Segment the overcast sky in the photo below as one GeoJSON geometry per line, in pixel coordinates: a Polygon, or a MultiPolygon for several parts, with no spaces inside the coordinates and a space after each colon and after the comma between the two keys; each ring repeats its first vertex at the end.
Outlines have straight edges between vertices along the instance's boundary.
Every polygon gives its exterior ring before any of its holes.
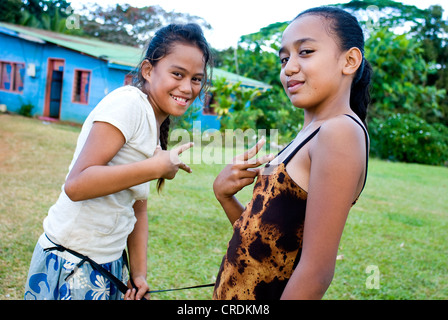
{"type": "MultiPolygon", "coordinates": [[[[99,3],[106,5],[109,4],[124,3],[128,3],[136,7],[140,7],[152,5],[160,5],[166,12],[174,11],[198,16],[203,18],[212,26],[213,30],[205,32],[206,37],[209,43],[216,49],[224,49],[230,47],[235,47],[239,39],[243,35],[253,33],[258,31],[262,28],[276,22],[290,21],[302,11],[312,7],[329,4],[345,3],[350,1],[314,0],[310,1],[298,0],[226,0],[222,1],[200,0],[166,0],[162,1],[146,0],[130,0],[126,1],[118,0],[103,0],[99,3]]],[[[446,18],[448,11],[448,5],[446,0],[401,0],[402,3],[413,5],[423,9],[436,4],[442,5],[444,9],[444,15],[446,18]]],[[[93,2],[90,0],[78,0],[71,3],[74,10],[79,9],[83,4],[87,4],[93,2]]]]}

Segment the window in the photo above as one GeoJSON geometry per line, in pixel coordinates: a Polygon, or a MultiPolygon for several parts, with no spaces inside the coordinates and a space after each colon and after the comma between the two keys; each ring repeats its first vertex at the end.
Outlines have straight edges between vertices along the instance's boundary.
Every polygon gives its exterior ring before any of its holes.
{"type": "Polygon", "coordinates": [[[75,70],[74,84],[73,101],[73,102],[77,102],[81,103],[88,104],[90,81],[90,79],[91,71],[79,70],[75,70]]]}
{"type": "Polygon", "coordinates": [[[0,61],[0,89],[8,91],[21,93],[23,92],[24,86],[23,80],[25,71],[25,64],[21,63],[6,62],[0,61]]]}

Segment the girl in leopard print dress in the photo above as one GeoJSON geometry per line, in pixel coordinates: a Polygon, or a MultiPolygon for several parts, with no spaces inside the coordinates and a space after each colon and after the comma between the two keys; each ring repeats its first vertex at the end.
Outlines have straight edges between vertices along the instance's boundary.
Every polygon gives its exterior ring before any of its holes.
{"type": "Polygon", "coordinates": [[[372,69],[364,56],[364,36],[356,18],[341,9],[330,7],[320,7],[307,10],[296,17],[284,32],[279,53],[281,64],[280,78],[285,90],[293,105],[305,111],[303,128],[289,145],[274,158],[266,156],[255,162],[250,160],[262,146],[263,141],[243,155],[239,156],[220,173],[214,182],[214,192],[233,226],[234,232],[218,273],[213,299],[322,299],[333,278],[338,247],[349,211],[358,198],[366,183],[369,142],[364,122],[370,97],[368,92],[372,69]],[[252,199],[244,209],[234,195],[256,179],[252,199]],[[270,161],[264,168],[258,166],[270,161]]]}

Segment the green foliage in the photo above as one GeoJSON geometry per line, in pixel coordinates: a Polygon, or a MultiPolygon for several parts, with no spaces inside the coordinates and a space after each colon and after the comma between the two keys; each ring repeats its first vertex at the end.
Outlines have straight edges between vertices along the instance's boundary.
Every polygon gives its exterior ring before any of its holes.
{"type": "Polygon", "coordinates": [[[18,112],[21,115],[27,117],[31,117],[32,115],[32,111],[34,108],[34,106],[30,103],[25,103],[27,104],[22,104],[18,112]]]}
{"type": "MultiPolygon", "coordinates": [[[[358,18],[368,34],[373,30],[380,27],[391,30],[401,29],[406,30],[406,37],[420,44],[421,52],[421,56],[429,66],[426,82],[421,85],[425,87],[430,86],[438,89],[431,88],[428,90],[435,90],[438,97],[438,118],[443,124],[448,125],[448,96],[441,97],[440,92],[443,90],[448,91],[448,24],[448,20],[443,18],[443,8],[439,5],[432,5],[425,9],[420,9],[414,6],[403,4],[399,2],[388,0],[372,0],[356,1],[352,0],[351,2],[338,5],[353,13],[358,18]],[[372,25],[373,20],[377,22],[372,25]],[[368,17],[366,21],[366,13],[368,17]]],[[[426,119],[431,123],[435,121],[434,119],[426,119]]]]}
{"type": "MultiPolygon", "coordinates": [[[[368,113],[368,119],[372,143],[372,154],[386,159],[431,164],[447,165],[446,151],[448,142],[443,136],[447,132],[448,118],[447,71],[448,51],[447,41],[448,21],[443,20],[443,9],[439,6],[422,9],[390,0],[367,1],[354,1],[339,5],[357,16],[366,32],[366,57],[374,69],[371,91],[372,100],[368,113]],[[368,12],[372,7],[380,9],[373,12],[376,24],[372,25],[372,18],[368,12]],[[409,31],[403,34],[397,34],[397,28],[407,27],[409,31]],[[415,121],[414,125],[409,124],[411,120],[415,121]]],[[[242,36],[237,50],[231,49],[220,52],[218,60],[219,67],[268,83],[272,86],[272,90],[252,102],[251,108],[238,113],[243,119],[251,119],[251,115],[246,113],[253,109],[256,119],[254,128],[279,129],[282,144],[294,137],[303,120],[303,113],[292,106],[283,91],[279,78],[280,65],[277,56],[282,34],[288,23],[281,22],[272,24],[253,34],[242,36]]]]}
{"type": "Polygon", "coordinates": [[[381,158],[395,161],[412,162],[436,165],[448,165],[448,128],[443,125],[444,113],[441,107],[446,91],[428,83],[428,76],[434,69],[432,64],[424,61],[422,43],[413,38],[409,38],[405,35],[397,35],[385,28],[372,33],[366,44],[366,56],[374,68],[374,73],[372,81],[372,101],[369,112],[369,124],[372,154],[381,158]]]}
{"type": "Polygon", "coordinates": [[[198,24],[205,29],[211,29],[211,26],[202,18],[184,13],[175,12],[175,11],[168,12],[158,5],[153,5],[141,7],[135,7],[129,4],[122,4],[106,5],[99,2],[94,4],[90,3],[83,6],[83,12],[89,13],[81,15],[81,20],[82,30],[86,36],[90,36],[105,41],[132,46],[143,46],[147,43],[148,39],[154,35],[155,31],[164,25],[171,23],[180,23],[193,22],[198,24]]]}
{"type": "Polygon", "coordinates": [[[228,83],[225,79],[221,78],[214,81],[211,91],[214,97],[215,103],[212,105],[220,118],[221,128],[222,133],[226,129],[239,129],[243,130],[252,129],[256,131],[260,129],[266,131],[266,137],[270,142],[270,136],[272,132],[280,144],[284,144],[290,142],[294,137],[299,127],[303,122],[303,112],[292,106],[289,100],[281,88],[275,86],[266,92],[262,92],[257,89],[251,89],[243,87],[238,83],[228,83]]]}
{"type": "MultiPolygon", "coordinates": [[[[281,36],[288,23],[284,22],[278,22],[270,25],[253,34],[246,35],[242,37],[237,49],[230,48],[216,53],[216,66],[220,68],[262,81],[272,86],[272,89],[256,97],[251,103],[249,108],[244,109],[244,113],[232,115],[232,117],[250,119],[250,123],[253,124],[252,129],[266,129],[268,136],[272,128],[278,130],[280,143],[287,143],[296,135],[298,127],[303,123],[303,112],[292,106],[284,91],[281,83],[279,79],[280,65],[278,55],[278,51],[280,47],[281,36]]],[[[233,125],[237,125],[236,121],[233,125]]]]}
{"type": "MultiPolygon", "coordinates": [[[[417,40],[422,42],[422,46],[424,49],[423,56],[426,61],[431,61],[437,66],[432,74],[428,75],[428,83],[442,89],[448,90],[448,41],[447,37],[448,31],[448,20],[443,20],[443,8],[438,5],[430,6],[426,11],[427,13],[424,17],[424,22],[415,26],[412,30],[417,40]]],[[[448,95],[445,95],[440,104],[440,110],[443,116],[443,123],[448,126],[448,95]]]]}
{"type": "Polygon", "coordinates": [[[444,89],[438,89],[427,84],[428,74],[433,66],[424,60],[422,55],[423,51],[421,44],[412,38],[408,38],[404,35],[397,35],[387,29],[382,28],[372,34],[366,43],[366,56],[375,71],[372,80],[372,101],[369,112],[369,119],[386,119],[395,113],[412,113],[433,123],[442,121],[443,117],[440,107],[440,103],[446,93],[444,89]]]}
{"type": "Polygon", "coordinates": [[[205,29],[211,29],[210,25],[202,18],[188,14],[173,11],[167,12],[158,5],[140,7],[134,7],[128,4],[118,4],[110,6],[96,3],[91,3],[82,6],[81,13],[77,17],[80,21],[80,28],[67,28],[66,24],[67,18],[72,14],[78,14],[71,10],[70,2],[64,0],[1,0],[0,5],[0,21],[41,29],[80,36],[93,37],[105,41],[132,46],[144,45],[153,33],[163,25],[175,22],[177,23],[194,22],[199,24],[205,29]]]}
{"type": "Polygon", "coordinates": [[[363,11],[371,9],[372,11],[372,6],[379,9],[378,25],[385,27],[392,27],[401,26],[410,21],[417,22],[427,16],[427,10],[417,8],[416,6],[408,5],[392,0],[353,0],[347,3],[338,5],[342,8],[351,12],[357,17],[361,24],[366,23],[361,14],[363,11]]]}
{"type": "Polygon", "coordinates": [[[388,159],[393,161],[410,162],[435,165],[448,165],[448,128],[440,124],[430,125],[424,120],[413,114],[402,114],[398,113],[392,115],[386,120],[373,119],[369,124],[369,128],[371,140],[371,153],[383,159],[388,159]]]}
{"type": "Polygon", "coordinates": [[[265,93],[260,97],[255,100],[251,107],[261,111],[256,124],[256,129],[267,129],[269,134],[271,129],[278,130],[278,140],[280,144],[287,144],[294,138],[303,122],[303,111],[293,106],[283,90],[283,87],[274,86],[271,90],[265,93]]]}
{"type": "Polygon", "coordinates": [[[22,4],[20,0],[3,0],[1,1],[0,2],[0,21],[2,21],[12,23],[16,23],[20,18],[20,10],[22,6],[22,4]]]}
{"type": "Polygon", "coordinates": [[[251,105],[251,102],[257,97],[261,95],[261,92],[257,89],[246,88],[241,86],[241,82],[235,83],[228,83],[225,78],[219,78],[214,81],[211,89],[215,102],[212,106],[220,117],[221,126],[221,130],[238,128],[244,130],[256,127],[256,122],[258,117],[261,116],[261,110],[254,109],[251,105]]]}
{"type": "Polygon", "coordinates": [[[186,113],[181,116],[177,117],[170,116],[171,123],[170,124],[170,129],[184,129],[190,131],[193,129],[193,122],[197,120],[198,116],[197,112],[202,109],[202,105],[201,105],[197,103],[193,103],[189,108],[186,113]]]}
{"type": "Polygon", "coordinates": [[[49,30],[61,33],[81,34],[80,30],[68,29],[66,26],[66,19],[70,13],[66,11],[70,7],[70,3],[64,0],[41,1],[37,0],[29,0],[25,1],[15,0],[8,0],[0,4],[0,21],[3,21],[35,28],[49,30]]]}
{"type": "Polygon", "coordinates": [[[352,11],[359,19],[370,6],[376,6],[379,10],[375,12],[377,24],[368,29],[365,21],[361,21],[369,36],[366,42],[366,55],[374,70],[372,85],[372,102],[368,114],[373,154],[382,158],[400,161],[447,165],[447,156],[448,142],[447,137],[448,113],[448,70],[447,66],[448,58],[447,42],[448,21],[443,19],[443,8],[438,5],[423,9],[389,0],[369,1],[353,1],[339,6],[352,11]],[[410,30],[403,34],[395,34],[394,29],[406,27],[410,30]]]}
{"type": "MultiPolygon", "coordinates": [[[[448,21],[443,18],[443,9],[439,4],[423,9],[390,0],[353,0],[337,6],[354,13],[366,31],[366,56],[374,70],[371,92],[372,100],[368,114],[368,119],[372,133],[372,154],[389,159],[447,165],[445,151],[448,145],[443,136],[446,132],[448,124],[448,21]],[[400,147],[391,146],[381,136],[386,130],[392,141],[399,141],[407,137],[400,147]],[[395,118],[416,120],[415,126],[401,125],[395,118]],[[411,139],[412,134],[421,130],[429,134],[424,141],[419,135],[411,139]],[[415,141],[426,144],[428,149],[415,147],[415,141]],[[397,34],[397,30],[409,30],[403,34],[397,34]],[[440,139],[436,144],[428,136],[440,139]],[[408,136],[404,132],[408,126],[410,130],[408,136]],[[424,153],[420,156],[414,155],[417,151],[424,153]],[[402,151],[404,145],[411,150],[402,151]],[[439,162],[434,159],[440,155],[439,162]]],[[[237,47],[215,52],[217,67],[270,84],[273,89],[262,93],[243,88],[238,84],[227,84],[221,79],[214,82],[215,108],[220,116],[222,128],[256,129],[278,129],[281,144],[288,142],[295,136],[303,121],[303,112],[293,107],[285,94],[279,79],[280,65],[277,52],[279,48],[282,34],[288,22],[278,22],[269,25],[252,34],[242,36],[237,47]]],[[[0,3],[0,20],[15,23],[62,32],[76,32],[110,41],[131,44],[138,44],[163,22],[184,21],[194,21],[209,29],[209,25],[202,18],[173,12],[168,13],[158,6],[136,8],[129,5],[120,5],[104,8],[98,5],[84,8],[81,18],[82,30],[69,30],[65,28],[66,10],[70,3],[65,0],[44,1],[36,0],[5,0],[0,3]]],[[[179,125],[188,120],[188,115],[173,124],[179,125]]]]}

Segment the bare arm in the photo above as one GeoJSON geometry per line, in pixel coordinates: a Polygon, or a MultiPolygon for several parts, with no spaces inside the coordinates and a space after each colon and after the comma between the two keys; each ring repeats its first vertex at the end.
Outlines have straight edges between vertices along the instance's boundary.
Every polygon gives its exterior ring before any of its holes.
{"type": "Polygon", "coordinates": [[[253,147],[245,153],[234,158],[232,164],[227,165],[220,173],[215,180],[213,186],[214,192],[217,199],[223,208],[231,224],[233,225],[235,221],[239,218],[244,210],[244,207],[235,196],[235,194],[248,185],[252,184],[260,169],[257,167],[273,159],[273,155],[266,155],[256,160],[248,161],[256,155],[264,144],[266,140],[262,139],[253,147]]]}
{"type": "Polygon", "coordinates": [[[164,151],[159,148],[155,152],[153,157],[139,162],[122,165],[108,166],[109,161],[113,158],[124,144],[125,140],[121,132],[117,128],[110,124],[102,122],[95,122],[84,146],[65,183],[65,192],[72,201],[77,201],[89,199],[107,195],[118,192],[136,185],[160,178],[173,179],[179,168],[191,173],[191,169],[180,161],[178,155],[187,149],[193,144],[186,144],[170,151],[164,151]]]}
{"type": "Polygon", "coordinates": [[[323,125],[315,142],[310,148],[311,166],[304,232],[302,255],[299,263],[283,292],[282,299],[321,299],[331,282],[333,277],[338,247],[350,208],[359,191],[365,168],[365,152],[364,137],[356,126],[349,123],[328,122],[328,124],[323,125]]]}
{"type": "MultiPolygon", "coordinates": [[[[130,275],[138,290],[131,290],[126,294],[125,299],[128,298],[139,300],[142,298],[149,289],[146,278],[147,276],[147,254],[148,232],[147,199],[146,200],[138,201],[134,204],[134,210],[137,221],[131,234],[129,235],[127,243],[129,253],[130,275]]],[[[148,300],[149,295],[145,296],[148,300]]]]}

